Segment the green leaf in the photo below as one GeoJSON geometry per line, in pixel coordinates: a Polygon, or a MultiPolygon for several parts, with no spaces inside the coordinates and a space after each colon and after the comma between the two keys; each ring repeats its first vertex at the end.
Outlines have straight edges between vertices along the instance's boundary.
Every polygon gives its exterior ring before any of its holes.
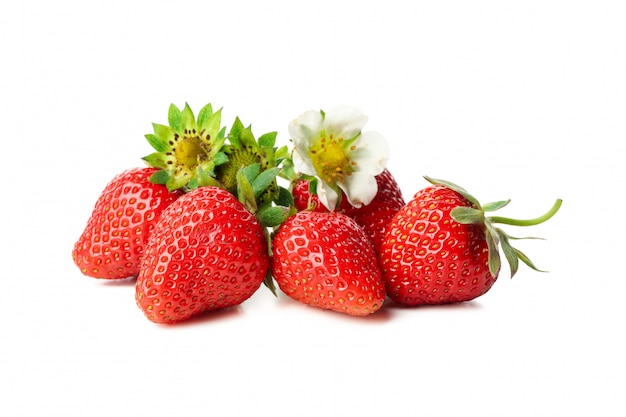
{"type": "Polygon", "coordinates": [[[174,132],[170,126],[153,123],[154,135],[159,138],[160,142],[168,143],[174,139],[174,132]]]}
{"type": "Polygon", "coordinates": [[[279,191],[274,202],[278,205],[288,207],[292,207],[295,205],[292,193],[287,189],[283,187],[279,187],[278,189],[279,191]]]}
{"type": "Polygon", "coordinates": [[[482,210],[477,209],[465,206],[458,206],[451,210],[450,214],[453,219],[459,223],[464,224],[483,224],[485,220],[484,214],[482,210]]]}
{"type": "Polygon", "coordinates": [[[292,209],[288,207],[278,206],[269,206],[260,210],[257,214],[257,218],[262,227],[275,227],[281,224],[288,218],[293,214],[292,209]]]}
{"type": "Polygon", "coordinates": [[[188,104],[186,103],[184,108],[181,113],[181,120],[180,122],[182,126],[181,128],[184,127],[188,129],[196,129],[197,127],[195,119],[195,117],[192,110],[188,104]]]}
{"type": "Polygon", "coordinates": [[[258,147],[258,145],[250,127],[247,127],[240,132],[239,138],[241,142],[244,146],[246,146],[250,147],[254,149],[258,147]]]}
{"type": "Polygon", "coordinates": [[[521,260],[528,266],[532,269],[538,272],[548,272],[543,270],[538,269],[528,257],[518,249],[514,249],[517,256],[520,260],[521,260]]]}
{"type": "Polygon", "coordinates": [[[179,109],[172,103],[169,108],[168,113],[168,122],[172,129],[178,133],[182,133],[181,113],[179,109]]]}
{"type": "Polygon", "coordinates": [[[261,172],[253,181],[252,185],[255,197],[258,198],[274,181],[280,170],[279,168],[271,168],[261,172]]]}
{"type": "Polygon", "coordinates": [[[263,282],[266,287],[271,291],[273,295],[277,297],[277,290],[272,276],[271,271],[268,271],[263,282]]]}
{"type": "Polygon", "coordinates": [[[151,146],[158,152],[165,152],[170,151],[171,147],[168,142],[169,141],[164,140],[156,135],[152,134],[146,134],[145,137],[151,146]]]}
{"type": "Polygon", "coordinates": [[[228,138],[230,142],[235,148],[239,148],[241,147],[241,143],[239,139],[241,132],[244,128],[244,127],[241,121],[237,116],[231,127],[231,129],[229,133],[228,138]]]}
{"type": "Polygon", "coordinates": [[[169,168],[167,162],[169,157],[160,152],[156,152],[142,158],[148,165],[155,168],[165,169],[169,168]]]}
{"type": "Polygon", "coordinates": [[[258,144],[263,147],[274,147],[277,135],[277,132],[270,132],[261,136],[258,140],[258,144]]]}
{"type": "Polygon", "coordinates": [[[198,114],[197,121],[198,126],[201,131],[205,127],[205,123],[208,122],[209,117],[211,116],[213,112],[212,109],[212,105],[209,103],[202,108],[198,114]]]}
{"type": "Polygon", "coordinates": [[[167,183],[168,182],[170,178],[170,174],[166,171],[162,170],[159,170],[150,176],[149,181],[155,184],[159,184],[163,185],[167,183]]]}
{"type": "Polygon", "coordinates": [[[214,165],[217,166],[225,163],[228,162],[229,159],[227,155],[223,152],[218,152],[215,156],[213,160],[214,165]]]}
{"type": "Polygon", "coordinates": [[[444,186],[460,194],[473,205],[477,208],[480,208],[481,206],[477,199],[467,192],[465,189],[458,185],[448,181],[439,179],[435,179],[425,176],[424,178],[429,182],[434,185],[439,185],[444,186]]]}
{"type": "Polygon", "coordinates": [[[504,207],[509,204],[511,200],[509,198],[509,200],[487,203],[482,206],[482,210],[485,211],[489,212],[498,210],[504,207]]]}
{"type": "Polygon", "coordinates": [[[218,182],[215,178],[210,175],[211,173],[203,168],[202,166],[198,166],[196,179],[198,184],[198,186],[214,186],[219,187],[219,183],[218,182]]]}
{"type": "Polygon", "coordinates": [[[497,237],[497,233],[489,223],[486,223],[486,238],[488,249],[488,264],[491,275],[495,278],[497,277],[501,264],[499,252],[499,247],[497,237]]]}
{"type": "Polygon", "coordinates": [[[510,244],[508,235],[503,231],[501,229],[495,228],[496,233],[497,232],[503,252],[506,258],[510,268],[511,278],[515,275],[518,270],[519,264],[519,260],[514,248],[510,244]]]}
{"type": "Polygon", "coordinates": [[[237,196],[239,201],[251,212],[256,214],[257,206],[252,185],[245,172],[247,167],[245,167],[238,170],[236,177],[237,177],[237,196]]]}

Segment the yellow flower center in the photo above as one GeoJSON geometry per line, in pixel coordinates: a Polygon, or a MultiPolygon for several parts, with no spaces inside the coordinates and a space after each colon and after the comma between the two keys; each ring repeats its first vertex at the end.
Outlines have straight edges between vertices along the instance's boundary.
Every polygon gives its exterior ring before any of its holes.
{"type": "MultiPolygon", "coordinates": [[[[346,143],[342,137],[335,138],[333,134],[322,136],[310,149],[310,159],[316,172],[323,181],[333,184],[344,181],[345,176],[350,176],[355,169],[356,162],[351,161],[346,151],[346,143]]],[[[352,146],[348,149],[353,150],[356,147],[352,146]]]]}
{"type": "Polygon", "coordinates": [[[210,149],[207,149],[207,145],[196,132],[195,130],[185,130],[182,140],[179,140],[174,150],[177,162],[185,167],[184,168],[190,171],[195,169],[199,164],[207,160],[210,149]]]}

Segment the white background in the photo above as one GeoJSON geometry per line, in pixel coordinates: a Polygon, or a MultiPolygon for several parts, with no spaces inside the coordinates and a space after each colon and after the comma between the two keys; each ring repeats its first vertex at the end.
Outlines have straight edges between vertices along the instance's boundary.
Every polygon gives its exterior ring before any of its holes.
{"type": "Polygon", "coordinates": [[[253,1],[22,1],[0,5],[0,99],[2,188],[0,254],[0,414],[8,416],[230,415],[307,416],[401,415],[446,416],[624,416],[626,358],[624,250],[624,142],[626,131],[626,9],[621,1],[317,1],[311,2],[253,1]],[[523,266],[512,281],[506,270],[491,291],[474,302],[439,308],[400,309],[391,305],[369,318],[354,318],[304,307],[262,289],[243,305],[177,326],[161,327],[148,321],[135,305],[133,281],[103,282],[82,276],[71,260],[71,251],[103,186],[118,172],[141,164],[140,157],[152,152],[142,135],[151,132],[151,122],[165,123],[170,102],[182,107],[186,101],[197,111],[208,102],[223,109],[225,125],[238,115],[259,134],[277,130],[279,144],[288,144],[287,123],[302,112],[342,104],[355,105],[370,117],[365,129],[385,134],[393,150],[389,164],[407,199],[425,185],[424,174],[461,183],[483,202],[507,198],[514,200],[501,214],[521,218],[534,217],[546,211],[557,197],[565,200],[561,211],[548,223],[529,230],[509,230],[512,235],[540,235],[547,241],[521,241],[520,246],[547,274],[534,273],[523,266]]]}

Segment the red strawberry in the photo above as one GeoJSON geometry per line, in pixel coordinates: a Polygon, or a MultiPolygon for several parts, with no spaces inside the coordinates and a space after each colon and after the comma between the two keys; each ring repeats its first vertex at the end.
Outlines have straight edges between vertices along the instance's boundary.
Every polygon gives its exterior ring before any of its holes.
{"type": "Polygon", "coordinates": [[[151,321],[158,323],[170,323],[187,319],[204,312],[237,305],[248,299],[259,287],[264,280],[269,267],[269,258],[265,235],[255,216],[251,213],[227,191],[216,187],[208,186],[195,189],[182,196],[165,210],[147,245],[136,287],[136,300],[139,307],[151,321]]]}
{"type": "Polygon", "coordinates": [[[287,219],[279,228],[272,241],[273,251],[271,270],[280,289],[288,296],[304,304],[358,316],[368,315],[378,310],[383,304],[385,297],[384,285],[373,247],[363,231],[353,219],[340,213],[323,213],[307,211],[301,211],[287,219]]]}
{"type": "MultiPolygon", "coordinates": [[[[370,204],[357,208],[350,205],[346,196],[342,195],[339,211],[355,219],[373,242],[378,253],[386,227],[397,211],[405,205],[401,190],[391,173],[386,169],[377,176],[378,192],[370,204]]],[[[300,178],[295,183],[292,191],[296,208],[300,210],[308,209],[318,212],[328,212],[328,209],[321,204],[318,197],[309,193],[309,181],[300,178]]]]}
{"type": "Polygon", "coordinates": [[[72,254],[75,263],[84,275],[95,278],[118,279],[136,276],[139,272],[140,260],[148,238],[163,210],[180,196],[182,192],[169,192],[165,186],[152,184],[148,178],[158,170],[151,168],[136,168],[124,172],[116,176],[105,188],[96,203],[91,216],[82,234],[74,246],[72,254]]]}
{"type": "Polygon", "coordinates": [[[519,259],[532,268],[538,270],[524,254],[509,244],[511,237],[495,226],[498,223],[522,226],[528,226],[545,222],[557,212],[562,200],[557,201],[551,210],[543,216],[530,220],[516,220],[499,217],[486,217],[485,212],[496,210],[505,206],[510,201],[502,201],[481,206],[477,200],[460,187],[448,182],[426,178],[434,185],[418,192],[410,202],[397,213],[389,225],[381,247],[380,262],[389,297],[397,303],[409,306],[451,303],[471,300],[487,292],[497,279],[500,268],[499,243],[510,266],[511,276],[516,274],[519,259]]]}

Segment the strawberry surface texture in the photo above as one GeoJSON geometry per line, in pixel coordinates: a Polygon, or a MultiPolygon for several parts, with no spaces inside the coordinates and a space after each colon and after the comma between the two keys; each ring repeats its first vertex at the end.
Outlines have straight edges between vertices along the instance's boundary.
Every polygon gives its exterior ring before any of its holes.
{"type": "Polygon", "coordinates": [[[72,253],[73,260],[83,274],[90,277],[108,279],[120,279],[138,275],[142,255],[149,237],[163,211],[167,207],[181,195],[180,191],[169,192],[165,186],[151,183],[148,179],[158,170],[153,168],[138,168],[125,171],[114,177],[101,193],[84,230],[74,246],[72,253]]]}
{"type": "Polygon", "coordinates": [[[148,243],[136,284],[136,302],[149,320],[158,323],[170,323],[184,320],[204,312],[238,305],[250,297],[262,283],[269,268],[269,258],[266,240],[261,227],[254,216],[226,190],[211,186],[197,188],[187,193],[165,210],[148,243]]]}
{"type": "Polygon", "coordinates": [[[385,290],[373,246],[366,234],[354,219],[338,212],[326,213],[301,211],[287,219],[280,227],[273,239],[273,255],[270,269],[280,289],[288,296],[302,303],[312,306],[357,316],[369,315],[382,307],[385,297],[385,290]]]}
{"type": "Polygon", "coordinates": [[[419,191],[408,204],[397,212],[387,229],[379,256],[388,295],[394,301],[405,306],[414,306],[428,304],[444,304],[471,300],[487,292],[497,279],[489,271],[488,260],[489,253],[483,225],[462,224],[454,220],[449,213],[457,207],[471,205],[464,197],[449,188],[442,186],[432,186],[419,191]]]}

